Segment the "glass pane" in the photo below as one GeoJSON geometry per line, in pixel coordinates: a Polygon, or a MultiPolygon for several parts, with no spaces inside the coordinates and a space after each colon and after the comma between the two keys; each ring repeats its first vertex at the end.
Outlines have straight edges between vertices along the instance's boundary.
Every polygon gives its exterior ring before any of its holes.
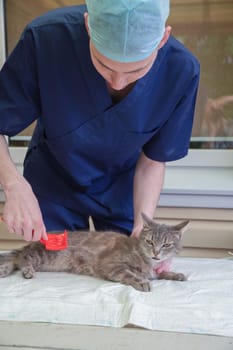
{"type": "Polygon", "coordinates": [[[173,34],[199,58],[201,66],[201,78],[197,101],[194,125],[192,136],[191,148],[217,148],[226,149],[233,148],[233,1],[215,0],[192,0],[187,1],[183,0],[173,0],[171,3],[171,14],[169,23],[173,26],[173,34]]]}
{"type": "MultiPolygon", "coordinates": [[[[197,101],[196,111],[191,144],[191,148],[217,148],[228,149],[233,148],[233,33],[233,1],[215,0],[171,0],[171,14],[168,23],[172,25],[174,35],[197,56],[201,64],[201,78],[197,101]]],[[[35,17],[53,8],[69,5],[75,5],[85,1],[69,0],[58,1],[54,0],[26,0],[22,1],[14,0],[6,0],[6,7],[7,39],[8,52],[10,52],[16,43],[25,25],[35,17]]],[[[27,145],[34,126],[34,124],[23,132],[10,140],[10,145],[27,145]]]]}
{"type": "MultiPolygon", "coordinates": [[[[7,47],[7,53],[9,54],[12,50],[16,44],[24,28],[31,20],[40,15],[52,9],[64,6],[71,6],[85,3],[84,0],[43,0],[45,1],[37,0],[25,0],[21,1],[15,0],[5,0],[5,6],[7,47]]],[[[32,125],[19,134],[13,137],[9,138],[9,142],[10,146],[28,146],[31,136],[35,126],[35,122],[32,125]]]]}

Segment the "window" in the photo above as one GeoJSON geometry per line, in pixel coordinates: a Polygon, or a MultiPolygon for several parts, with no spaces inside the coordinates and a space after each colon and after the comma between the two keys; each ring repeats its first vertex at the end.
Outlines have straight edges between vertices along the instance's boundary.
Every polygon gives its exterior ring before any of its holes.
{"type": "MultiPolygon", "coordinates": [[[[201,65],[201,77],[193,129],[192,140],[190,147],[193,149],[233,149],[233,81],[232,77],[233,71],[233,5],[232,1],[226,0],[192,0],[187,1],[183,0],[171,0],[171,13],[168,23],[172,25],[173,29],[173,34],[182,42],[199,58],[201,65]]],[[[58,6],[57,1],[48,0],[43,2],[36,0],[27,0],[27,7],[25,3],[14,0],[9,0],[5,2],[6,23],[7,51],[9,53],[15,45],[25,25],[33,18],[55,7],[69,5],[75,5],[84,1],[66,0],[60,1],[58,6]]],[[[26,146],[30,138],[34,125],[25,130],[19,135],[12,137],[9,141],[11,146],[26,146]]]]}
{"type": "MultiPolygon", "coordinates": [[[[36,0],[19,1],[15,0],[7,0],[3,3],[5,3],[6,42],[7,51],[7,55],[10,53],[16,44],[26,24],[36,17],[48,11],[58,7],[66,6],[70,6],[84,3],[84,1],[72,0],[63,0],[59,1],[53,0],[48,0],[44,1],[36,0]]],[[[13,147],[26,147],[28,144],[35,126],[35,122],[33,124],[19,134],[13,137],[9,138],[9,145],[13,147]]]]}
{"type": "Polygon", "coordinates": [[[6,50],[5,35],[4,18],[4,10],[3,1],[0,1],[0,67],[1,67],[5,59],[6,55],[6,50]]]}
{"type": "Polygon", "coordinates": [[[232,149],[233,147],[233,53],[233,2],[221,0],[195,0],[191,1],[177,0],[171,1],[171,12],[170,21],[174,28],[174,33],[177,38],[197,56],[201,64],[201,76],[192,136],[191,148],[218,149],[232,149]]]}
{"type": "MultiPolygon", "coordinates": [[[[201,78],[197,101],[194,125],[189,154],[186,158],[176,162],[169,163],[163,193],[161,199],[161,205],[188,206],[203,206],[233,208],[233,202],[233,111],[233,16],[233,2],[229,0],[171,0],[171,14],[168,22],[173,28],[173,34],[199,58],[201,65],[201,78]]],[[[83,1],[71,0],[58,1],[52,0],[43,1],[37,0],[18,1],[14,0],[0,1],[0,34],[0,64],[4,62],[5,53],[4,17],[6,22],[7,54],[11,51],[24,27],[31,19],[55,7],[83,3],[83,1]],[[5,6],[5,18],[3,8],[3,2],[5,6]]],[[[8,140],[13,158],[22,168],[22,161],[34,126],[34,124],[20,134],[8,140]]]]}

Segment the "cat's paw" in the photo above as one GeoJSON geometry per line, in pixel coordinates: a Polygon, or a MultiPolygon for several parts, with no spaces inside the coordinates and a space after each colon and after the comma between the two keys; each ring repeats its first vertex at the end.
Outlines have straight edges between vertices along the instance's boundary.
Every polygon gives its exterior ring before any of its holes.
{"type": "Polygon", "coordinates": [[[161,273],[156,277],[161,280],[161,279],[177,281],[185,281],[187,280],[186,276],[182,273],[177,273],[170,271],[167,272],[165,271],[161,273]]]}
{"type": "Polygon", "coordinates": [[[10,273],[9,268],[7,266],[3,265],[1,266],[0,267],[0,278],[3,278],[9,275],[10,273]]]}
{"type": "Polygon", "coordinates": [[[133,287],[138,290],[144,292],[150,292],[151,288],[150,282],[145,280],[141,281],[138,281],[132,284],[133,287]]]}
{"type": "Polygon", "coordinates": [[[34,277],[35,273],[35,271],[31,268],[30,267],[22,269],[22,273],[24,278],[26,279],[30,279],[34,277]]]}
{"type": "Polygon", "coordinates": [[[174,278],[174,280],[179,281],[187,281],[187,277],[182,273],[177,273],[174,278]]]}

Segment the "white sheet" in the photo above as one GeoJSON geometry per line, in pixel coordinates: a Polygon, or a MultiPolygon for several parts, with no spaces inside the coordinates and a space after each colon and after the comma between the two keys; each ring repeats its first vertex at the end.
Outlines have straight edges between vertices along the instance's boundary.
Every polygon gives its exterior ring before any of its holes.
{"type": "Polygon", "coordinates": [[[35,279],[29,280],[24,280],[19,272],[0,280],[0,320],[44,322],[121,327],[131,324],[153,330],[183,332],[229,336],[233,336],[233,260],[225,259],[175,258],[173,264],[173,270],[187,274],[189,279],[187,282],[161,281],[156,280],[152,282],[152,292],[146,293],[136,291],[132,287],[84,276],[80,276],[62,273],[38,273],[35,279]]]}

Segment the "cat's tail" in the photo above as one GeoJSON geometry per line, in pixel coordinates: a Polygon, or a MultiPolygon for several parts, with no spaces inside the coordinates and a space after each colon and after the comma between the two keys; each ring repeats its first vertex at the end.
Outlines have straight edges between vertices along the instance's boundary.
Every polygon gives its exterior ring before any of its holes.
{"type": "Polygon", "coordinates": [[[0,255],[0,278],[6,277],[7,276],[11,274],[16,268],[16,263],[17,255],[18,255],[16,251],[13,251],[9,253],[4,253],[0,255]]]}

